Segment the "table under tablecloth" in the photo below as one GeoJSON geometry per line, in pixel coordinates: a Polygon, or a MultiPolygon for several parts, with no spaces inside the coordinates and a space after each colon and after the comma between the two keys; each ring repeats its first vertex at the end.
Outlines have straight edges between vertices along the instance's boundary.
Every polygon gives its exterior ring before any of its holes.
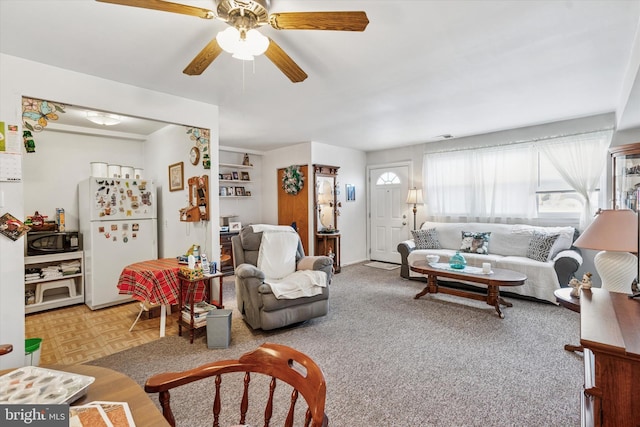
{"type": "MultiPolygon", "coordinates": [[[[175,258],[160,259],[145,261],[129,265],[124,268],[120,275],[117,286],[120,294],[130,294],[134,299],[151,304],[169,305],[178,304],[179,298],[180,280],[178,276],[180,265],[175,258]]],[[[206,288],[205,286],[196,286],[194,297],[195,301],[204,299],[206,288]]],[[[186,292],[185,288],[182,292],[186,292]]]]}

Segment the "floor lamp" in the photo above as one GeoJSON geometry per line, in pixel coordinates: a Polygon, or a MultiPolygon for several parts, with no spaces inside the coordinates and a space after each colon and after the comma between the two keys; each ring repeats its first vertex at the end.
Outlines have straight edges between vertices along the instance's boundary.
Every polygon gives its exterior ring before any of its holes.
{"type": "Polygon", "coordinates": [[[631,285],[637,273],[638,258],[630,252],[638,253],[638,218],[636,213],[628,209],[618,210],[600,210],[594,220],[584,231],[574,243],[576,247],[601,251],[594,258],[595,267],[602,280],[602,288],[612,292],[631,293],[631,285]]]}
{"type": "Polygon", "coordinates": [[[413,210],[412,208],[414,220],[413,229],[416,230],[416,222],[417,204],[423,204],[422,194],[422,190],[415,187],[410,189],[408,195],[406,204],[413,204],[413,210]]]}

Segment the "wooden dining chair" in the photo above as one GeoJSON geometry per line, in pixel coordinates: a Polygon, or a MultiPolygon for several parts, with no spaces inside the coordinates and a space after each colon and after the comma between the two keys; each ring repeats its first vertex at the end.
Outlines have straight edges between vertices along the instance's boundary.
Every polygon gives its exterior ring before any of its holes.
{"type": "MultiPolygon", "coordinates": [[[[213,396],[213,427],[220,426],[222,404],[224,397],[220,391],[227,385],[226,380],[233,381],[232,376],[225,376],[225,383],[223,387],[223,374],[234,373],[244,373],[241,383],[241,397],[239,405],[240,413],[238,417],[238,424],[242,425],[246,424],[257,425],[255,421],[247,422],[247,413],[249,409],[249,387],[253,374],[270,377],[267,388],[268,396],[261,399],[253,399],[257,394],[253,387],[251,391],[251,400],[265,401],[264,410],[264,426],[270,425],[274,409],[284,405],[282,399],[274,401],[277,380],[288,385],[292,392],[287,400],[288,405],[284,427],[293,427],[295,407],[300,393],[307,404],[304,423],[304,427],[323,427],[328,425],[328,419],[325,413],[326,383],[321,369],[310,357],[287,346],[270,343],[265,343],[255,350],[246,353],[236,360],[227,360],[215,362],[182,372],[161,373],[150,377],[145,384],[145,391],[149,393],[159,393],[159,400],[163,410],[163,415],[170,424],[175,427],[176,423],[170,404],[170,390],[193,382],[213,377],[215,378],[215,392],[213,396]]],[[[240,395],[239,390],[236,395],[240,395]]]]}

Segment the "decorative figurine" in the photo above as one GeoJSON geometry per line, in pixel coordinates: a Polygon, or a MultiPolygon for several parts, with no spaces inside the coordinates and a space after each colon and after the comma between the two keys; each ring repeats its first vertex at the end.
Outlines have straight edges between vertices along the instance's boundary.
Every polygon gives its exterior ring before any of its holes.
{"type": "Polygon", "coordinates": [[[592,279],[591,281],[592,273],[588,272],[583,275],[583,276],[581,284],[582,289],[588,290],[591,289],[592,285],[592,279]]]}
{"type": "Polygon", "coordinates": [[[571,297],[580,298],[580,293],[581,283],[582,282],[578,281],[575,277],[570,280],[569,285],[572,289],[570,293],[571,297]]]}
{"type": "Polygon", "coordinates": [[[246,153],[244,154],[243,163],[241,163],[245,166],[253,166],[250,162],[248,153],[246,153]]]}
{"type": "Polygon", "coordinates": [[[26,130],[27,131],[23,131],[23,138],[25,149],[27,153],[34,153],[36,148],[34,139],[30,131],[26,130]]]}

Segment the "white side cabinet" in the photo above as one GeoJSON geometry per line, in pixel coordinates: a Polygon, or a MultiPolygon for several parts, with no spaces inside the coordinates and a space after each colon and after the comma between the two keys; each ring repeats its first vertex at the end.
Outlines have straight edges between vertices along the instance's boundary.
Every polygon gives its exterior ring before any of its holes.
{"type": "Polygon", "coordinates": [[[76,304],[84,302],[84,260],[83,251],[77,251],[49,255],[25,256],[25,313],[31,313],[76,304]],[[53,271],[52,273],[40,278],[34,277],[34,272],[43,270],[53,271]],[[73,265],[79,264],[79,269],[74,269],[70,272],[63,272],[62,267],[73,265]],[[54,273],[58,270],[59,274],[54,273]]]}

